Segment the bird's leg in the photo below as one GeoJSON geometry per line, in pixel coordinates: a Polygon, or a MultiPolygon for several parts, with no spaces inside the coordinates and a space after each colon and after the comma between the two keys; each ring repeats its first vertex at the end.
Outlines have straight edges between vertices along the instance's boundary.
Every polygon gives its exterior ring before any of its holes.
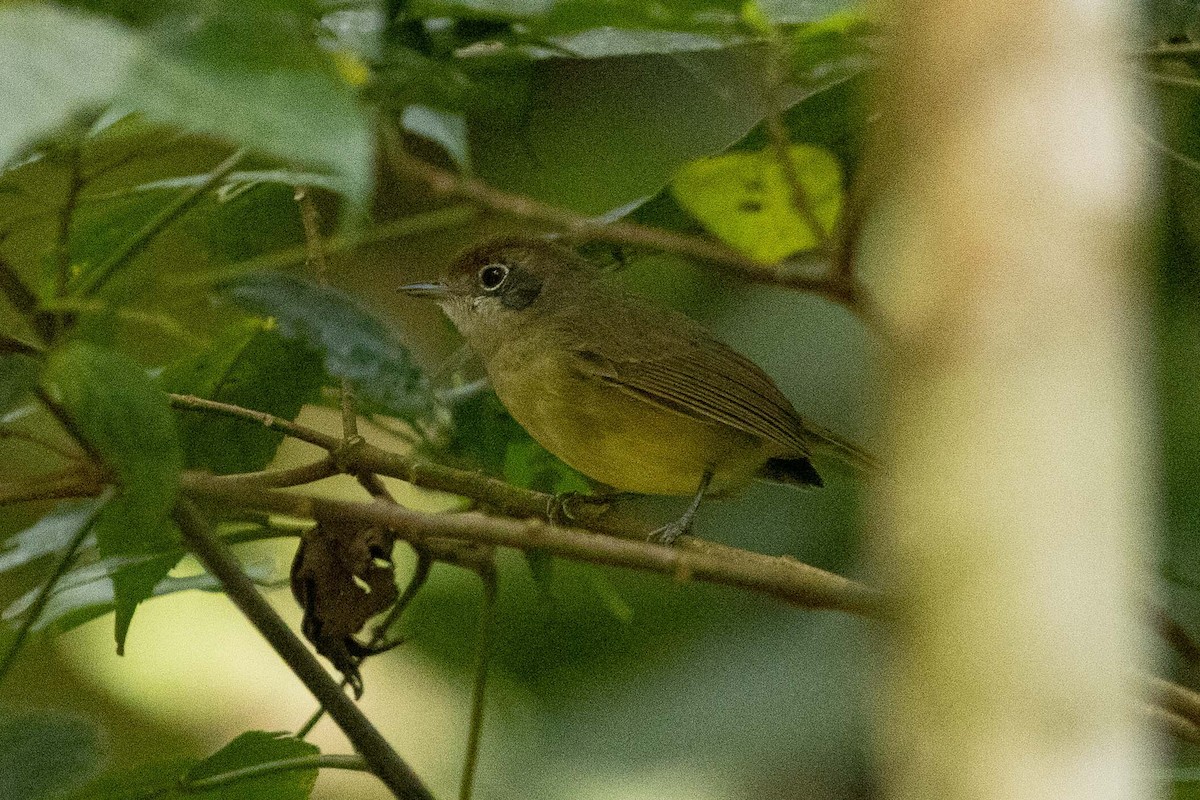
{"type": "Polygon", "coordinates": [[[659,544],[670,545],[680,536],[689,532],[694,518],[699,506],[707,491],[713,477],[713,472],[711,468],[706,470],[702,478],[697,492],[691,503],[680,518],[657,529],[649,535],[648,540],[659,544]]]}

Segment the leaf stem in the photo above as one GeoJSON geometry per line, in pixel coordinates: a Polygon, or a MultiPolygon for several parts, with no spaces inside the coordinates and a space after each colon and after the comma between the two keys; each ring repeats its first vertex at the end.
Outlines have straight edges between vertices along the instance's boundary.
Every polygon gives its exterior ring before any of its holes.
{"type": "Polygon", "coordinates": [[[239,782],[285,771],[316,769],[336,769],[366,772],[373,772],[362,757],[358,755],[319,754],[307,756],[302,756],[261,763],[191,781],[181,781],[179,789],[186,793],[207,791],[239,782]]]}
{"type": "Polygon", "coordinates": [[[58,226],[56,248],[57,264],[55,297],[65,297],[71,274],[71,227],[79,196],[84,184],[81,172],[81,152],[79,143],[70,148],[68,156],[70,163],[67,190],[63,205],[58,216],[58,226]]]}

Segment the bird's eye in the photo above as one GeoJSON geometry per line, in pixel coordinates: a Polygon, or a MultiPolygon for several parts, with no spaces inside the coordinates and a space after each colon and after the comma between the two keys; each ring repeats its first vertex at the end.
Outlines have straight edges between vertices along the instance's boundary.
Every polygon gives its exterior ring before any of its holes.
{"type": "Polygon", "coordinates": [[[487,291],[495,291],[503,284],[509,273],[509,268],[502,264],[489,264],[481,269],[478,274],[478,280],[483,289],[487,291]]]}

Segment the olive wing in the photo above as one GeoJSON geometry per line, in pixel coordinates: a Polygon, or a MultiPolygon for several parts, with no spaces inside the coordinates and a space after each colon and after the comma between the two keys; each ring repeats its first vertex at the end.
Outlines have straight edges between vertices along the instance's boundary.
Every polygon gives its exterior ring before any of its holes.
{"type": "Polygon", "coordinates": [[[577,348],[574,353],[576,367],[584,374],[598,379],[647,401],[681,414],[708,422],[723,424],[778,444],[799,455],[809,455],[803,423],[787,399],[763,371],[747,359],[716,340],[707,338],[687,340],[682,346],[669,346],[653,354],[644,352],[636,356],[610,356],[591,348],[577,348]]]}

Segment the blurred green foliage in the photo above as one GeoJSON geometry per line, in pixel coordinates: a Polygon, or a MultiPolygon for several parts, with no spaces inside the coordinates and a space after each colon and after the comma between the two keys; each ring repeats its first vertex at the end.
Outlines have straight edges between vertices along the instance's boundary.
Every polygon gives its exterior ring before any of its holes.
{"type": "MultiPolygon", "coordinates": [[[[842,0],[654,3],[529,0],[374,2],[366,0],[82,0],[0,3],[0,312],[4,339],[49,349],[45,364],[19,352],[0,355],[0,426],[50,441],[52,450],[13,436],[0,440],[3,482],[40,480],[72,465],[59,451],[78,446],[32,394],[45,390],[120,479],[120,490],[93,501],[15,506],[0,521],[1,652],[23,624],[39,633],[21,655],[57,676],[75,669],[52,635],[114,610],[121,641],[139,602],[186,589],[216,589],[209,577],[172,569],[183,553],[168,515],[182,467],[225,473],[262,469],[276,457],[280,435],[248,422],[169,409],[165,392],[193,394],[293,419],[305,405],[334,406],[341,378],[355,385],[364,413],[407,435],[424,456],[551,492],[587,491],[588,482],[535,444],[488,391],[458,392],[472,371],[438,368],[456,346],[436,314],[396,299],[394,286],[434,276],[452,253],[497,223],[441,212],[441,201],[386,170],[378,152],[377,125],[401,125],[409,151],[503,189],[583,213],[716,237],[760,255],[761,235],[732,236],[674,189],[703,158],[770,163],[761,96],[780,88],[788,138],[813,160],[835,213],[852,189],[873,123],[868,79],[887,30],[842,0]],[[336,251],[325,284],[304,267],[304,234],[293,193],[309,186],[332,236],[369,243],[336,251]],[[49,572],[79,534],[83,545],[36,621],[27,616],[49,572]],[[410,217],[423,222],[393,238],[370,238],[383,222],[410,217]],[[223,175],[212,171],[240,147],[249,151],[223,175]],[[774,62],[783,63],[784,87],[769,85],[774,62]]],[[[874,796],[861,686],[871,667],[870,636],[858,620],[799,612],[753,595],[555,560],[502,555],[500,623],[478,797],[765,798],[874,796]]],[[[1200,57],[1186,53],[1141,61],[1156,80],[1157,126],[1149,119],[1142,136],[1166,156],[1154,245],[1156,395],[1162,426],[1165,541],[1170,611],[1187,628],[1200,616],[1200,415],[1200,279],[1195,268],[1200,202],[1200,57]]],[[[197,698],[180,698],[178,718],[148,745],[120,699],[95,700],[102,674],[75,674],[53,700],[92,716],[30,715],[25,698],[44,670],[0,683],[0,797],[51,798],[76,789],[102,765],[92,798],[185,792],[186,781],[315,751],[310,744],[249,732],[203,763],[197,757],[242,731],[190,729],[187,702],[218,702],[197,678],[197,698]],[[119,755],[104,762],[101,728],[119,755]]],[[[766,368],[805,415],[869,443],[868,333],[846,312],[822,300],[744,284],[684,259],[594,244],[587,252],[619,268],[630,286],[695,315],[766,368]]],[[[836,470],[822,493],[763,486],[702,511],[699,535],[853,574],[857,569],[856,479],[836,470]]],[[[371,667],[387,671],[389,659],[414,659],[458,685],[468,684],[480,594],[474,575],[439,565],[400,625],[409,642],[371,667]]],[[[1194,35],[1196,3],[1150,3],[1144,43],[1194,35]]],[[[305,769],[242,785],[227,797],[308,797],[317,773],[305,769]]],[[[269,520],[226,519],[221,530],[243,542],[279,534],[269,520]]],[[[673,500],[630,500],[650,521],[675,511],[673,500]]],[[[813,242],[803,239],[769,256],[802,263],[813,242]]],[[[737,176],[703,190],[718,199],[738,190],[737,176]]],[[[448,710],[437,724],[466,731],[448,710]]],[[[266,583],[273,571],[251,566],[251,576],[266,583]]],[[[434,779],[438,795],[450,795],[449,778],[434,779]]]]}

